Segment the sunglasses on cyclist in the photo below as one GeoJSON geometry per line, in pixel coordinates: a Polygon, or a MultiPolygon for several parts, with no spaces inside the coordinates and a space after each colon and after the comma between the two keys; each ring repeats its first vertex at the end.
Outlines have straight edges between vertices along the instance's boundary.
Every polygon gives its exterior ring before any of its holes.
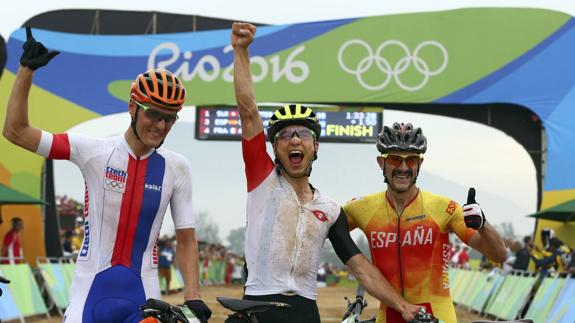
{"type": "Polygon", "coordinates": [[[275,140],[280,139],[288,141],[295,135],[302,140],[306,140],[315,139],[315,133],[311,130],[309,128],[303,127],[299,127],[297,128],[285,128],[280,131],[275,135],[275,140]]]}
{"type": "Polygon", "coordinates": [[[387,154],[383,154],[382,156],[385,160],[388,165],[395,167],[400,167],[404,160],[407,166],[407,167],[411,168],[418,165],[421,160],[423,160],[423,158],[422,154],[414,155],[407,155],[387,154]]]}
{"type": "Polygon", "coordinates": [[[147,118],[155,122],[159,122],[163,120],[168,124],[170,125],[174,123],[179,117],[177,114],[170,114],[161,112],[157,110],[144,105],[134,100],[132,101],[138,106],[143,109],[147,118]]]}

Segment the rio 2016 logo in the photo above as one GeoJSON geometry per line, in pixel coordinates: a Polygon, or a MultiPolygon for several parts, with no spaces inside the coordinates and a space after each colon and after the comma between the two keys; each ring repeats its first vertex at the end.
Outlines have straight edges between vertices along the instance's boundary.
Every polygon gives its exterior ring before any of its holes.
{"type": "MultiPolygon", "coordinates": [[[[157,68],[162,68],[171,70],[184,81],[190,81],[197,78],[205,82],[212,82],[219,78],[229,83],[233,82],[233,64],[226,66],[222,66],[218,57],[211,55],[205,55],[199,58],[195,66],[191,69],[190,62],[194,54],[190,51],[186,51],[182,52],[176,43],[169,42],[160,44],[153,49],[148,58],[147,65],[148,69],[157,68]],[[159,60],[159,55],[164,56],[167,51],[169,53],[168,58],[159,60]],[[183,57],[183,61],[180,66],[171,66],[180,60],[183,57]]],[[[301,45],[292,49],[283,63],[278,54],[269,58],[265,58],[261,56],[251,56],[251,66],[257,66],[256,73],[252,72],[253,81],[256,83],[263,81],[271,74],[271,79],[274,83],[284,78],[291,83],[297,84],[306,80],[309,74],[309,67],[306,62],[297,59],[297,56],[304,51],[305,46],[301,45]]],[[[228,45],[221,50],[224,55],[230,55],[233,50],[232,46],[228,45]]]]}
{"type": "Polygon", "coordinates": [[[402,42],[398,40],[387,40],[380,44],[374,51],[371,46],[364,41],[359,39],[351,39],[344,43],[339,49],[337,58],[340,66],[345,72],[355,76],[359,84],[364,88],[371,91],[376,91],[384,89],[393,79],[398,87],[406,91],[412,92],[422,89],[428,82],[430,77],[438,75],[445,70],[448,64],[448,54],[446,49],[441,43],[431,40],[424,41],[415,47],[413,52],[402,42]],[[421,53],[425,49],[438,51],[441,58],[438,67],[426,60],[427,56],[421,53]],[[410,67],[413,67],[415,73],[419,74],[419,79],[413,84],[406,84],[407,82],[402,79],[402,75],[406,73],[410,67]],[[363,53],[357,63],[353,64],[350,58],[350,50],[355,54],[359,51],[363,53]],[[393,50],[399,51],[401,58],[393,60],[385,54],[393,50]],[[377,81],[374,81],[374,75],[377,75],[377,81]]]}

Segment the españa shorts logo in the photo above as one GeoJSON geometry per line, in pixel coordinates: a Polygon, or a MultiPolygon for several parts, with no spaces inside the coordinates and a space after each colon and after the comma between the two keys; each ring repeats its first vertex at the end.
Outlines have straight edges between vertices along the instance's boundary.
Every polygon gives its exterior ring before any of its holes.
{"type": "Polygon", "coordinates": [[[127,172],[110,166],[106,166],[106,169],[104,181],[104,189],[124,193],[125,189],[127,177],[127,172]]]}

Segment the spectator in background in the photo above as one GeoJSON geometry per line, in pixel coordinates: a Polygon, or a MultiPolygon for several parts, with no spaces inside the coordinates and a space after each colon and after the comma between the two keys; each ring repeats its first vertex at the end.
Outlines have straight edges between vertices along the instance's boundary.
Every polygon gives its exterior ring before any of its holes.
{"type": "Polygon", "coordinates": [[[231,283],[233,271],[234,270],[235,256],[227,251],[226,252],[226,266],[225,271],[226,269],[225,276],[225,283],[226,285],[231,283]]]}
{"type": "Polygon", "coordinates": [[[565,269],[566,272],[571,275],[571,277],[575,278],[575,249],[571,249],[570,255],[570,259],[569,263],[565,269]]]}
{"type": "Polygon", "coordinates": [[[451,264],[453,267],[457,267],[459,262],[459,255],[461,251],[461,246],[456,244],[454,247],[452,247],[450,255],[450,260],[451,264]]]}
{"type": "Polygon", "coordinates": [[[167,296],[170,292],[171,272],[171,268],[174,257],[174,251],[170,240],[165,238],[158,240],[158,248],[159,252],[158,263],[158,267],[159,279],[165,279],[165,293],[167,296]]]}
{"type": "Polygon", "coordinates": [[[20,233],[23,229],[23,223],[22,219],[18,217],[15,217],[11,219],[12,226],[11,230],[7,232],[5,236],[3,241],[2,252],[2,257],[5,259],[1,262],[4,264],[16,264],[23,263],[23,251],[21,246],[20,237],[20,233]]]}
{"type": "Polygon", "coordinates": [[[469,259],[469,255],[468,251],[469,247],[465,246],[463,246],[459,254],[457,266],[460,268],[463,268],[468,269],[469,267],[469,263],[468,265],[469,259]]]}
{"type": "Polygon", "coordinates": [[[538,251],[536,247],[532,255],[532,258],[534,261],[537,269],[541,270],[542,277],[546,276],[547,272],[555,272],[553,271],[561,272],[565,271],[565,265],[563,261],[563,257],[566,252],[566,247],[561,240],[555,237],[553,237],[548,240],[548,249],[542,252],[538,251]]]}
{"type": "Polygon", "coordinates": [[[75,227],[73,232],[74,234],[71,239],[72,248],[74,253],[74,254],[78,254],[82,247],[84,236],[84,219],[82,216],[78,216],[75,220],[75,227]]]}
{"type": "Polygon", "coordinates": [[[322,263],[319,267],[317,275],[317,287],[325,287],[327,286],[326,282],[327,278],[327,273],[325,268],[325,264],[322,263]]]}
{"type": "Polygon", "coordinates": [[[231,283],[234,284],[240,284],[244,282],[244,260],[240,257],[236,257],[234,261],[234,270],[233,268],[231,283]]]}
{"type": "Polygon", "coordinates": [[[74,232],[71,230],[66,230],[62,244],[63,254],[64,257],[70,257],[70,258],[74,256],[74,251],[72,245],[72,237],[74,236],[74,232]]]}
{"type": "Polygon", "coordinates": [[[531,236],[525,236],[523,240],[523,244],[522,248],[518,241],[512,248],[518,250],[513,250],[515,253],[515,260],[512,267],[515,270],[520,270],[527,271],[530,259],[530,255],[532,250],[531,236]],[[517,244],[519,244],[519,248],[517,248],[517,244]]]}

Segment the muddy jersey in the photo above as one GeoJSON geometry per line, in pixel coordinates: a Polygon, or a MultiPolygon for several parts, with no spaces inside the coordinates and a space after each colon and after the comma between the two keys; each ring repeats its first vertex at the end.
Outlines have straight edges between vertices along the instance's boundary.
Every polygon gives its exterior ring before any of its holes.
{"type": "Polygon", "coordinates": [[[105,304],[108,296],[118,305],[121,299],[131,300],[133,295],[138,295],[135,303],[150,297],[160,298],[157,270],[158,262],[156,244],[165,212],[169,203],[176,229],[194,228],[194,220],[191,201],[191,177],[189,164],[183,156],[164,149],[151,150],[147,155],[137,158],[131,150],[123,135],[107,138],[94,138],[71,133],[53,135],[43,131],[37,153],[48,158],[69,160],[80,168],[85,181],[84,240],[76,261],[74,278],[71,289],[70,304],[66,312],[66,320],[72,322],[91,322],[94,309],[89,307],[96,304],[105,304]]]}
{"type": "Polygon", "coordinates": [[[291,185],[275,171],[275,165],[266,151],[265,137],[263,131],[250,140],[242,139],[242,146],[248,187],[246,241],[245,254],[248,273],[245,295],[263,295],[292,292],[304,297],[315,300],[317,296],[316,284],[320,260],[320,252],[330,229],[340,214],[341,207],[337,202],[323,195],[315,188],[312,201],[302,205],[291,185]]]}
{"type": "MultiPolygon", "coordinates": [[[[423,305],[438,318],[446,322],[456,322],[455,312],[450,294],[448,275],[450,246],[448,232],[454,232],[464,243],[468,243],[476,231],[465,227],[462,209],[457,203],[447,198],[421,191],[405,207],[401,215],[397,214],[395,208],[384,191],[356,199],[344,206],[351,229],[359,227],[366,235],[374,264],[378,267],[394,288],[399,293],[410,303],[423,305]]],[[[403,322],[400,314],[382,303],[377,318],[377,322],[403,322]]]]}

